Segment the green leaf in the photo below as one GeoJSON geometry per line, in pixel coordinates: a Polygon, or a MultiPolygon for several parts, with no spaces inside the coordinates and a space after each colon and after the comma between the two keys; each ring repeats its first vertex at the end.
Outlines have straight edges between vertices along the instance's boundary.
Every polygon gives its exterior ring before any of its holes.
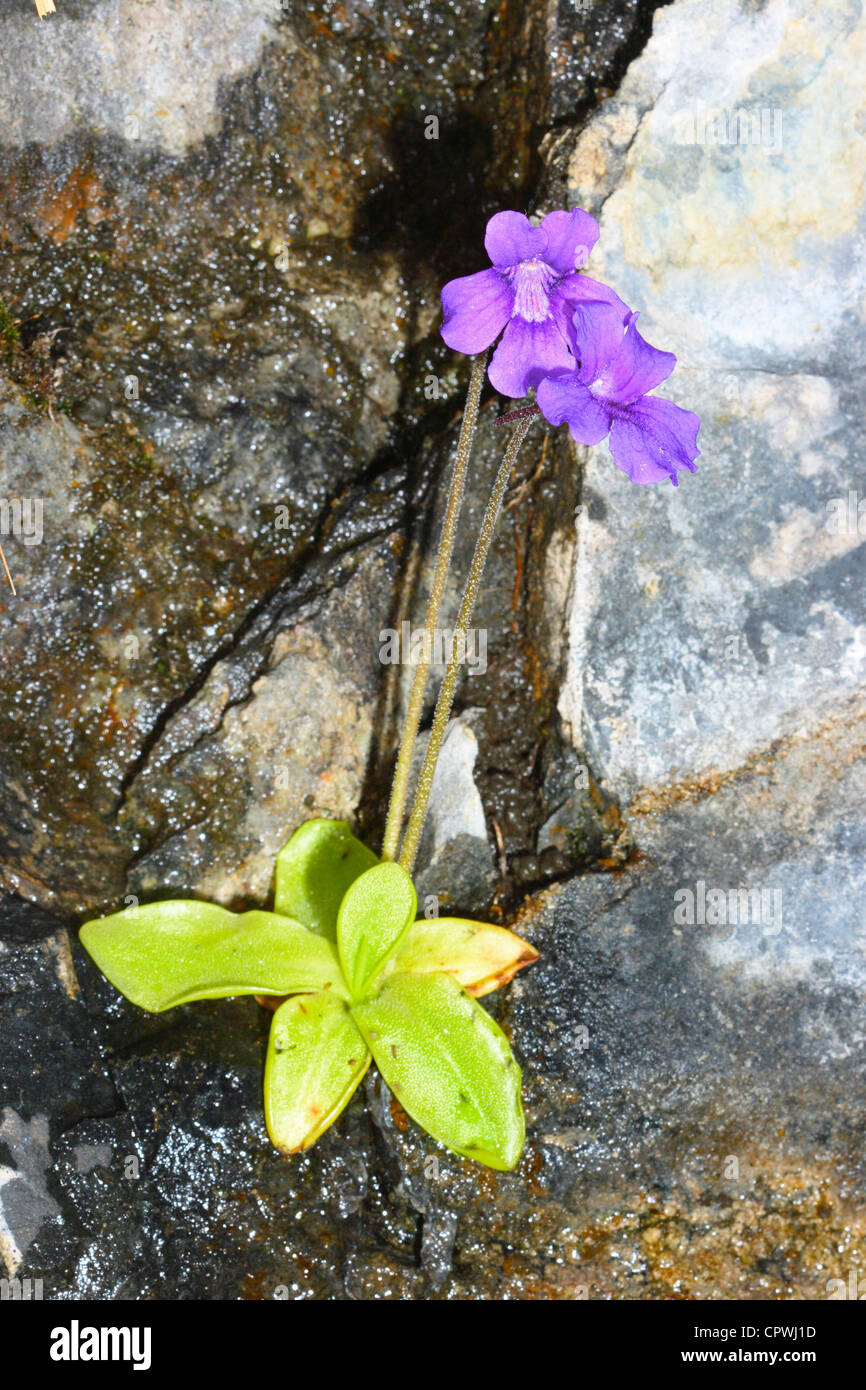
{"type": "Polygon", "coordinates": [[[268,1132],[275,1147],[287,1154],[308,1147],[339,1117],[369,1066],[370,1053],[346,1006],[330,993],[296,996],[286,1001],[275,1012],[270,1034],[265,1073],[265,1113],[268,1132]]]}
{"type": "Polygon", "coordinates": [[[507,983],[517,971],[539,957],[535,948],[507,929],[499,926],[456,918],[418,919],[411,927],[396,956],[393,967],[395,972],[432,973],[448,973],[476,999],[507,983]]]}
{"type": "Polygon", "coordinates": [[[420,975],[392,975],[376,997],[353,1007],[351,1011],[387,1084],[407,1113],[434,1137],[459,1154],[500,1170],[513,1169],[519,1160],[524,1140],[520,1071],[504,1035],[492,1018],[447,974],[420,975]]]}
{"type": "Polygon", "coordinates": [[[346,891],[361,874],[379,862],[376,855],[352,835],[346,822],[318,818],[302,824],[276,857],[274,911],[292,918],[315,932],[335,941],[338,910],[346,891]]]}
{"type": "Polygon", "coordinates": [[[331,990],[336,995],[347,997],[334,946],[287,917],[255,910],[238,916],[216,905],[191,900],[175,900],[137,907],[85,924],[79,933],[83,944],[108,979],[132,1002],[155,1013],[192,1000],[250,994],[284,995],[301,991],[331,990]]]}
{"type": "Polygon", "coordinates": [[[354,999],[362,998],[377,975],[396,951],[415,917],[417,906],[415,891],[408,873],[396,862],[383,862],[365,871],[347,890],[339,909],[337,929],[337,944],[344,975],[354,999]]]}

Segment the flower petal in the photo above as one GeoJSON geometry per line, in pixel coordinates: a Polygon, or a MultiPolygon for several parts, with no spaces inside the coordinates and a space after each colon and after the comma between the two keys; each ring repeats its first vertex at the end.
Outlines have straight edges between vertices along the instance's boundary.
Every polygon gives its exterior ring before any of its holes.
{"type": "Polygon", "coordinates": [[[622,338],[620,350],[611,359],[601,378],[601,392],[606,398],[619,404],[629,404],[646,395],[670,376],[676,366],[676,358],[674,354],[656,349],[646,342],[637,329],[635,314],[631,319],[622,338]]]}
{"type": "Polygon", "coordinates": [[[635,484],[648,484],[668,478],[676,485],[678,470],[696,471],[694,460],[701,454],[696,442],[700,423],[699,416],[663,398],[648,396],[616,411],[611,430],[609,445],[614,462],[635,484]]]}
{"type": "Polygon", "coordinates": [[[590,385],[598,379],[607,365],[621,353],[626,326],[619,308],[607,302],[587,299],[576,306],[569,304],[569,342],[576,359],[580,362],[580,379],[590,385]]]}
{"type": "Polygon", "coordinates": [[[575,371],[558,377],[548,377],[537,386],[536,397],[538,405],[548,422],[556,426],[567,420],[573,440],[584,445],[595,445],[605,438],[610,427],[611,417],[604,403],[597,401],[575,371]]]}
{"type": "Polygon", "coordinates": [[[514,398],[522,398],[529,389],[553,371],[573,369],[575,364],[567,343],[554,317],[535,324],[519,318],[512,318],[493,356],[488,373],[492,386],[503,395],[514,398]]]}
{"type": "Polygon", "coordinates": [[[545,232],[532,226],[524,214],[514,211],[504,211],[493,216],[488,222],[485,235],[485,248],[493,266],[507,267],[535,257],[543,257],[547,246],[547,236],[545,232]]]}
{"type": "Polygon", "coordinates": [[[632,312],[629,307],[616,293],[611,287],[586,275],[575,273],[564,276],[551,293],[551,298],[561,296],[571,304],[575,305],[588,300],[605,302],[619,309],[624,325],[632,312]]]}
{"type": "Polygon", "coordinates": [[[454,279],[445,285],[441,295],[444,320],[440,334],[448,346],[457,351],[473,355],[489,347],[508,321],[513,306],[513,294],[507,283],[496,270],[488,269],[469,276],[454,279]]]}
{"type": "Polygon", "coordinates": [[[542,220],[541,229],[547,234],[548,244],[544,257],[548,264],[563,272],[575,271],[585,264],[599,237],[599,228],[595,218],[581,209],[574,209],[569,212],[560,210],[552,212],[542,220]]]}

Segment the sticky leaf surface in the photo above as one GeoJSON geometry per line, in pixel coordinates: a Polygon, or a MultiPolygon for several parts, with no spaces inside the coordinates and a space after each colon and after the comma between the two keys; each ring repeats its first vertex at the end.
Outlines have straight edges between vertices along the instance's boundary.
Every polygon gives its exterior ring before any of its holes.
{"type": "Polygon", "coordinates": [[[255,910],[238,916],[216,905],[190,900],[175,900],[137,907],[85,924],[80,934],[83,945],[109,980],[132,1002],[155,1013],[193,1000],[250,994],[284,995],[300,991],[332,990],[338,996],[347,994],[333,945],[287,917],[255,910]]]}
{"type": "Polygon", "coordinates": [[[314,995],[300,995],[287,1000],[275,1011],[270,1033],[265,1072],[265,1114],[268,1131],[274,1146],[286,1154],[308,1147],[334,1122],[347,1104],[369,1065],[370,1053],[344,1002],[332,995],[323,993],[314,995]]]}
{"type": "Polygon", "coordinates": [[[361,999],[375,977],[397,950],[415,917],[417,905],[415,891],[408,873],[396,862],[386,862],[369,869],[353,882],[344,897],[339,909],[337,929],[338,949],[344,975],[353,998],[361,999]]]}
{"type": "Polygon", "coordinates": [[[361,874],[379,862],[376,855],[352,835],[346,822],[318,818],[307,822],[298,829],[277,856],[275,875],[275,911],[300,922],[311,930],[335,941],[339,906],[348,888],[361,874]]]}
{"type": "Polygon", "coordinates": [[[351,1009],[383,1077],[406,1112],[434,1137],[459,1154],[498,1169],[513,1169],[520,1157],[525,1136],[519,1071],[506,1038],[493,1019],[448,975],[391,975],[377,996],[351,1009]]]}

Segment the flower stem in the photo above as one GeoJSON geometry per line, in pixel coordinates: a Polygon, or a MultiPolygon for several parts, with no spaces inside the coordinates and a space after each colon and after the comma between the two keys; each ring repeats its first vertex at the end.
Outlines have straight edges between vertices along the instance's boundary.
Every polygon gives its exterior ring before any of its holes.
{"type": "Polygon", "coordinates": [[[415,673],[397,758],[384,835],[382,854],[384,861],[396,858],[408,787],[413,752],[418,733],[435,632],[451,562],[471,447],[476,427],[487,359],[487,351],[474,357],[443,524],[425,620],[424,641],[415,673]]]}
{"type": "Polygon", "coordinates": [[[519,419],[530,417],[540,414],[539,406],[533,405],[520,408],[506,414],[501,415],[493,422],[495,426],[500,426],[517,421],[519,419]]]}
{"type": "Polygon", "coordinates": [[[429,740],[400,856],[400,864],[411,873],[425,816],[436,765],[451,711],[460,662],[481,580],[506,488],[517,454],[534,416],[521,418],[509,443],[496,477],[477,541],[466,588],[456,624],[448,663],[437,701],[429,740]]]}

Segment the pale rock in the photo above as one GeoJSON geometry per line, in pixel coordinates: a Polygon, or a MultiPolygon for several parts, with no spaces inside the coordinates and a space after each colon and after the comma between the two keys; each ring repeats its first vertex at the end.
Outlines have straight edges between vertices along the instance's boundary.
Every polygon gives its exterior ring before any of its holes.
{"type": "Polygon", "coordinates": [[[605,446],[589,451],[578,534],[568,676],[560,706],[578,748],[585,747],[606,788],[625,804],[638,792],[738,767],[773,741],[802,729],[814,731],[866,682],[866,599],[862,543],[866,536],[866,485],[860,384],[866,352],[863,239],[865,167],[856,133],[866,125],[866,101],[860,76],[866,47],[866,18],[859,3],[820,8],[800,0],[772,0],[759,10],[724,0],[684,0],[656,12],[652,37],[612,100],[605,103],[575,143],[568,162],[569,200],[599,213],[602,235],[588,268],[641,312],[640,328],[651,343],[676,352],[680,365],[659,392],[702,416],[698,473],[681,475],[679,486],[634,487],[613,465],[605,446]]]}

